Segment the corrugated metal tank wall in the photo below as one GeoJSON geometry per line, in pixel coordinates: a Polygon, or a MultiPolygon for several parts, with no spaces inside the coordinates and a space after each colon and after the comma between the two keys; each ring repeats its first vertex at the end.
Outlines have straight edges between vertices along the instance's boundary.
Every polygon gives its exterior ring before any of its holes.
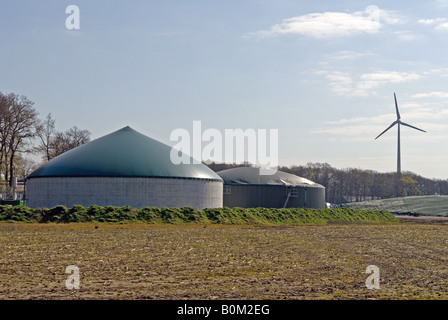
{"type": "Polygon", "coordinates": [[[42,177],[29,179],[27,183],[27,206],[34,208],[41,207],[51,208],[57,205],[64,205],[68,207],[75,205],[88,206],[92,205],[105,206],[130,206],[136,208],[141,208],[149,206],[156,207],[183,207],[188,206],[198,209],[222,207],[223,203],[223,183],[219,181],[195,179],[157,178],[118,177],[42,177]]]}
{"type": "Polygon", "coordinates": [[[319,187],[301,187],[297,186],[296,189],[298,193],[298,197],[289,197],[287,208],[288,207],[311,208],[317,209],[321,209],[326,207],[325,198],[325,188],[319,187]]]}
{"type": "MultiPolygon", "coordinates": [[[[230,185],[230,194],[223,194],[223,205],[229,207],[235,207],[252,208],[256,207],[277,208],[282,208],[286,202],[287,196],[287,189],[285,186],[269,185],[230,185]]],[[[290,197],[285,207],[292,208],[296,207],[301,208],[314,208],[318,209],[325,208],[325,188],[319,187],[307,187],[297,186],[295,188],[297,192],[297,197],[290,197]]]]}

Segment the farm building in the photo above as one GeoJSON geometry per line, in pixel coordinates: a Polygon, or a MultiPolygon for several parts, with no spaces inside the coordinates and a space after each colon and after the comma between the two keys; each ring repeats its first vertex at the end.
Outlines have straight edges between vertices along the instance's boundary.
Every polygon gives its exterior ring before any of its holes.
{"type": "Polygon", "coordinates": [[[279,171],[272,175],[260,175],[260,169],[252,167],[240,167],[217,172],[224,181],[223,200],[223,205],[229,207],[235,207],[252,208],[257,207],[280,208],[284,207],[289,208],[297,207],[302,208],[325,208],[325,188],[322,186],[304,178],[291,174],[279,171]]]}
{"type": "Polygon", "coordinates": [[[27,177],[26,192],[26,205],[30,207],[53,207],[57,205],[64,205],[68,207],[75,205],[123,206],[127,205],[137,208],[149,206],[158,207],[181,207],[188,206],[198,209],[222,207],[223,189],[223,183],[221,178],[209,168],[202,164],[173,164],[170,159],[171,147],[140,133],[129,127],[126,127],[71,150],[53,159],[33,172],[27,177]]]}

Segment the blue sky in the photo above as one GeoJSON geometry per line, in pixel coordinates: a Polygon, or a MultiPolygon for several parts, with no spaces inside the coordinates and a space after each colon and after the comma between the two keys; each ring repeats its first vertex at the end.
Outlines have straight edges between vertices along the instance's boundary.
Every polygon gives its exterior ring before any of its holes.
{"type": "Polygon", "coordinates": [[[448,179],[448,58],[448,0],[418,1],[270,1],[264,0],[214,1],[34,1],[6,0],[0,6],[0,91],[22,94],[33,100],[42,118],[52,112],[58,130],[66,130],[74,125],[92,132],[94,139],[128,125],[147,135],[167,143],[173,130],[179,128],[191,130],[193,121],[201,120],[203,129],[279,129],[279,163],[284,165],[326,162],[337,168],[353,167],[388,172],[396,171],[396,129],[392,130],[377,140],[373,139],[396,119],[392,93],[396,92],[403,121],[428,131],[426,134],[402,127],[402,169],[431,178],[448,179]],[[76,4],[80,10],[80,30],[67,30],[65,8],[76,4]]]}

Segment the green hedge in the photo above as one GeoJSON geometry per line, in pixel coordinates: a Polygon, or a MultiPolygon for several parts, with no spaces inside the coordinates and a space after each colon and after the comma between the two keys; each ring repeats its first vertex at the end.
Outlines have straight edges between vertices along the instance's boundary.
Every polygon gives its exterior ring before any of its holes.
{"type": "Polygon", "coordinates": [[[382,223],[399,221],[388,211],[363,210],[346,208],[328,209],[312,209],[290,208],[281,209],[271,208],[211,208],[199,210],[190,207],[174,208],[162,208],[148,207],[137,209],[128,206],[120,207],[110,206],[104,207],[96,206],[84,207],[77,204],[71,208],[60,205],[52,208],[41,208],[33,209],[23,206],[0,206],[0,221],[15,222],[13,221],[47,223],[51,222],[60,223],[93,222],[123,223],[136,222],[179,224],[185,223],[226,224],[291,224],[324,223],[382,223]]]}

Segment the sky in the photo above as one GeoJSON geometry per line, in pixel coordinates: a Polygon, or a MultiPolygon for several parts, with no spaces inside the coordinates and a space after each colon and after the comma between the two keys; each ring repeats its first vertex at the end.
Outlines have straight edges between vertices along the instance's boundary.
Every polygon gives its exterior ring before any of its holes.
{"type": "Polygon", "coordinates": [[[60,132],[75,126],[91,131],[93,140],[128,125],[146,135],[171,145],[170,134],[177,129],[193,130],[193,121],[201,121],[202,130],[212,128],[224,133],[226,129],[278,129],[278,160],[280,165],[304,165],[310,162],[327,163],[338,169],[357,168],[386,172],[396,171],[397,127],[374,139],[396,119],[393,94],[396,93],[402,121],[427,131],[427,134],[404,126],[401,131],[402,169],[430,178],[448,179],[448,0],[416,1],[382,1],[212,0],[48,1],[2,0],[0,7],[0,92],[24,95],[34,102],[41,118],[51,113],[60,132]],[[72,16],[65,9],[72,4],[79,8],[79,29],[67,29],[66,20],[72,16]]]}

